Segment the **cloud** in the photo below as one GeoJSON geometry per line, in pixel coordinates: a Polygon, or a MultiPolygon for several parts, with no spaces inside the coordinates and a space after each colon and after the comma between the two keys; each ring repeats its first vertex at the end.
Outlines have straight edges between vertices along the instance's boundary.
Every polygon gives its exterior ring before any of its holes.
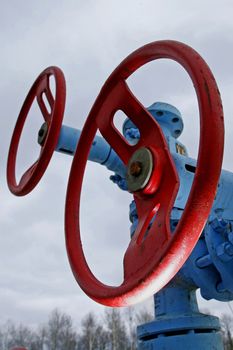
{"type": "MultiPolygon", "coordinates": [[[[67,1],[56,2],[36,1],[6,2],[1,9],[1,61],[0,100],[2,116],[0,120],[1,136],[1,191],[0,214],[1,227],[0,246],[1,265],[0,270],[0,296],[1,322],[9,318],[31,324],[42,322],[55,305],[70,313],[78,321],[89,309],[102,312],[103,308],[87,298],[74,281],[65,252],[64,228],[64,211],[65,195],[71,159],[58,154],[54,155],[47,171],[37,188],[29,195],[23,198],[17,198],[11,195],[6,186],[5,173],[7,153],[13,128],[22,103],[29,88],[38,74],[47,66],[60,65],[65,74],[67,83],[67,99],[64,123],[81,129],[87,115],[101,87],[108,76],[124,57],[137,48],[151,41],[163,39],[173,39],[183,41],[192,46],[203,55],[215,73],[223,98],[227,128],[227,146],[224,166],[232,170],[231,156],[233,127],[231,119],[232,103],[231,65],[233,53],[232,48],[232,1],[222,1],[220,12],[218,2],[184,1],[126,1],[110,2],[106,0],[97,1],[67,1]]],[[[109,172],[91,164],[85,178],[82,208],[82,232],[85,252],[90,265],[99,278],[109,283],[119,282],[122,276],[121,260],[129,238],[128,206],[130,199],[108,180],[109,172]]],[[[130,87],[146,106],[157,100],[167,101],[176,105],[185,117],[185,130],[181,140],[187,145],[193,158],[197,155],[198,135],[198,112],[196,99],[192,84],[184,71],[175,63],[165,61],[153,63],[142,68],[129,81],[130,87]]],[[[34,139],[41,121],[32,115],[25,131],[18,171],[35,157],[36,148],[34,139]]]]}

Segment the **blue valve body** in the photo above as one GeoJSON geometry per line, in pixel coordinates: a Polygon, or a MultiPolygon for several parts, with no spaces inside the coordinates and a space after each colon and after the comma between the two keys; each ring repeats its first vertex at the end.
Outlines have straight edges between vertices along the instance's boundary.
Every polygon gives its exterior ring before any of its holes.
{"type": "MultiPolygon", "coordinates": [[[[201,292],[204,298],[209,299],[214,298],[218,300],[233,300],[233,279],[230,278],[233,270],[233,234],[232,230],[233,224],[233,174],[227,171],[223,170],[219,181],[217,194],[206,226],[202,236],[189,260],[184,267],[185,275],[191,277],[197,288],[201,288],[201,292]],[[222,279],[219,282],[219,273],[222,279]],[[221,232],[225,230],[225,235],[221,232]],[[226,226],[222,227],[224,222],[226,226]]],[[[174,107],[170,105],[161,103],[156,103],[151,106],[148,109],[152,115],[160,125],[164,133],[178,173],[180,181],[180,186],[171,215],[171,229],[173,231],[182,214],[185,207],[192,184],[196,167],[196,160],[189,158],[185,146],[177,140],[183,129],[183,123],[182,118],[178,110],[174,107]]],[[[105,140],[105,139],[99,136],[95,136],[90,151],[88,159],[105,166],[116,175],[111,176],[112,181],[118,184],[121,189],[127,190],[127,186],[125,178],[126,167],[115,152],[105,140]]],[[[59,139],[56,150],[70,155],[74,154],[80,137],[81,131],[67,126],[62,126],[59,139]]],[[[123,132],[129,143],[134,143],[140,136],[139,131],[129,118],[123,124],[123,132]]],[[[131,235],[133,235],[137,225],[137,213],[134,200],[130,206],[131,235]]]]}
{"type": "MultiPolygon", "coordinates": [[[[233,300],[233,193],[233,173],[223,170],[221,174],[215,199],[209,218],[198,242],[188,260],[173,280],[155,296],[155,308],[156,320],[147,324],[138,327],[138,349],[143,350],[201,349],[206,350],[213,349],[222,350],[223,346],[220,334],[220,326],[217,318],[201,314],[196,303],[195,291],[199,288],[203,297],[208,300],[213,298],[220,301],[228,301],[233,300]]],[[[170,220],[171,232],[174,230],[184,210],[192,184],[196,168],[196,160],[189,158],[186,148],[178,139],[183,129],[183,122],[180,112],[171,105],[159,102],[150,106],[148,110],[160,125],[166,139],[180,179],[180,187],[171,214],[170,220]]],[[[127,185],[125,179],[126,168],[116,153],[102,137],[96,136],[93,141],[88,159],[105,166],[115,174],[110,177],[122,190],[127,190],[127,185]]],[[[62,125],[60,136],[56,150],[70,155],[74,154],[81,134],[79,130],[62,125]]],[[[139,131],[129,118],[123,124],[123,134],[129,143],[134,144],[140,136],[139,131]]],[[[135,233],[138,218],[134,200],[130,205],[131,236],[135,233]]]]}

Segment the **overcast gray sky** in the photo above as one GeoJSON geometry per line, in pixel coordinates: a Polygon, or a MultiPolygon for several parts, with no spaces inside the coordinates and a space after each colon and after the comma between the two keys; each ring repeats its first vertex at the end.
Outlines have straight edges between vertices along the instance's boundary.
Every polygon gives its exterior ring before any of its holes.
{"type": "MultiPolygon", "coordinates": [[[[233,51],[233,4],[231,0],[216,1],[146,0],[110,1],[106,0],[40,1],[1,1],[0,25],[1,61],[0,97],[1,113],[0,123],[1,145],[0,260],[0,323],[9,318],[32,326],[44,321],[51,310],[56,307],[71,314],[77,322],[90,310],[102,312],[103,308],[92,301],[82,292],[74,280],[66,256],[63,225],[65,195],[71,159],[59,154],[55,154],[43,179],[31,194],[22,198],[13,197],[7,189],[5,175],[7,154],[11,136],[18,113],[28,90],[39,73],[48,66],[57,65],[64,71],[67,85],[67,97],[64,123],[81,129],[84,121],[102,85],[112,71],[129,53],[148,42],[164,39],[172,39],[182,41],[196,49],[208,63],[214,73],[222,96],[226,123],[226,136],[224,168],[232,171],[233,126],[232,117],[233,105],[232,92],[233,84],[232,73],[233,51]]],[[[85,252],[91,267],[98,277],[108,283],[119,283],[122,273],[121,260],[129,238],[128,206],[130,198],[128,194],[122,193],[108,180],[108,171],[92,164],[87,169],[82,200],[82,228],[85,252]]],[[[128,84],[146,107],[157,100],[172,103],[183,113],[185,128],[181,141],[186,144],[192,157],[196,157],[198,142],[198,116],[197,103],[192,85],[185,72],[176,63],[165,61],[150,64],[138,71],[128,84]]],[[[18,160],[18,174],[35,158],[38,151],[35,138],[42,119],[31,116],[25,128],[18,160]]],[[[218,313],[228,308],[219,303],[200,301],[202,306],[218,313]]]]}

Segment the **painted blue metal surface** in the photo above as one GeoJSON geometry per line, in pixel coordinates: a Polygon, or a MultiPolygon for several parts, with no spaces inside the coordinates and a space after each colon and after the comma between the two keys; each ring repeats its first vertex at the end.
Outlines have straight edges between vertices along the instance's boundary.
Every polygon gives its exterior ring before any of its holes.
{"type": "Polygon", "coordinates": [[[204,350],[211,349],[222,350],[223,346],[221,337],[219,321],[217,317],[201,314],[198,309],[196,298],[195,291],[192,287],[184,284],[176,277],[168,286],[155,295],[155,320],[146,324],[139,326],[137,330],[138,340],[138,350],[155,350],[176,350],[180,349],[199,350],[204,350]]]}
{"type": "MultiPolygon", "coordinates": [[[[185,146],[179,141],[177,139],[181,134],[183,130],[183,121],[180,112],[173,106],[169,104],[160,102],[156,102],[149,107],[147,109],[158,123],[163,131],[165,137],[169,146],[171,153],[180,153],[187,156],[187,151],[185,146]]],[[[136,143],[135,139],[139,139],[140,134],[134,123],[130,119],[126,119],[123,125],[123,133],[127,140],[131,143],[136,143]],[[130,136],[133,135],[133,137],[130,136]]]]}
{"type": "MultiPolygon", "coordinates": [[[[118,175],[124,178],[125,176],[125,166],[121,160],[107,142],[101,136],[96,136],[92,144],[89,155],[89,160],[100,164],[106,166],[109,170],[114,172],[118,175]]],[[[60,134],[57,146],[56,151],[70,155],[74,155],[80,137],[81,131],[77,129],[63,125],[60,134]]]]}
{"type": "MultiPolygon", "coordinates": [[[[201,237],[188,260],[172,282],[155,296],[155,307],[156,321],[138,327],[139,350],[154,349],[158,350],[167,349],[214,349],[219,350],[223,349],[218,318],[201,314],[198,310],[195,294],[196,289],[200,288],[202,296],[207,300],[213,298],[220,301],[228,301],[233,300],[233,188],[233,173],[223,170],[219,181],[218,188],[210,216],[201,237]]],[[[180,112],[174,107],[168,104],[158,102],[151,105],[148,110],[160,125],[164,133],[180,179],[180,187],[171,215],[170,222],[171,230],[174,230],[183,212],[192,184],[196,167],[196,160],[189,158],[186,147],[177,139],[181,134],[183,129],[183,122],[180,112]]],[[[109,178],[123,190],[127,190],[125,178],[125,166],[108,144],[102,137],[96,135],[88,159],[105,166],[115,173],[109,178]]],[[[56,150],[73,156],[80,136],[80,131],[63,125],[56,150]]],[[[123,126],[123,134],[130,144],[135,144],[140,137],[140,133],[131,120],[127,119],[123,126]]],[[[134,201],[130,205],[131,237],[134,233],[137,225],[137,211],[134,201]]]]}

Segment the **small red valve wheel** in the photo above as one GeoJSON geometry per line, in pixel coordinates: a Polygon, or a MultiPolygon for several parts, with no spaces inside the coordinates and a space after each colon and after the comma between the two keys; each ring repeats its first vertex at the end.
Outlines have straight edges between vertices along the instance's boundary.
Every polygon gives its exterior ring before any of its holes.
{"type": "Polygon", "coordinates": [[[130,305],[143,300],[158,291],[169,282],[182,266],[191,253],[205,225],[213,203],[220,174],[223,154],[224,134],[223,113],[220,95],[214,78],[208,66],[198,53],[185,44],[173,41],[158,41],[142,47],[131,54],[118,66],[105,83],[90,112],[82,132],[73,161],[67,190],[65,228],[68,257],[75,277],[80,286],[89,297],[102,304],[113,307],[130,305]],[[127,173],[136,204],[138,216],[138,225],[134,235],[129,244],[124,256],[124,282],[119,286],[109,286],[102,283],[91,272],[84,256],[80,235],[80,224],[79,214],[81,189],[87,158],[98,127],[102,134],[128,168],[127,173]],[[197,167],[191,191],[182,217],[174,233],[170,232],[170,215],[179,186],[179,179],[165,140],[160,127],[129,89],[125,80],[136,70],[147,62],[161,58],[167,58],[177,61],[185,68],[193,82],[198,100],[200,115],[200,141],[197,167]],[[114,114],[120,109],[134,122],[140,132],[140,141],[135,145],[129,145],[114,126],[113,121],[114,114]],[[135,190],[133,187],[134,183],[132,177],[137,178],[135,190]],[[146,173],[142,173],[146,167],[146,173]],[[141,175],[142,179],[137,181],[141,175]]]}
{"type": "Polygon", "coordinates": [[[61,126],[64,113],[66,92],[65,81],[62,71],[57,67],[47,67],[38,77],[32,86],[24,102],[18,117],[12,137],[8,155],[7,170],[7,180],[10,191],[17,196],[23,196],[31,192],[40,180],[44,173],[48,165],[58,141],[61,126]],[[42,128],[40,132],[44,131],[43,140],[39,158],[26,171],[21,178],[18,184],[16,182],[15,170],[18,147],[22,131],[30,109],[35,98],[36,98],[44,120],[44,128],[42,128]],[[50,76],[53,76],[55,80],[56,91],[54,97],[51,91],[49,81],[50,76]],[[43,95],[47,98],[51,111],[48,111],[43,99],[43,95]]]}

